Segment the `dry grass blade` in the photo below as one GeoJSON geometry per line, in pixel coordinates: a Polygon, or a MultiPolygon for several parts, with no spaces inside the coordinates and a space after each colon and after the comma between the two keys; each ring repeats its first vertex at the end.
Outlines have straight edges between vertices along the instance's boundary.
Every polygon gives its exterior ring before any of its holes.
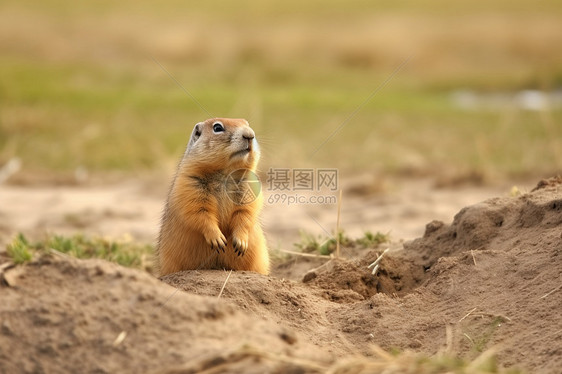
{"type": "Polygon", "coordinates": [[[342,198],[342,191],[340,188],[339,195],[337,213],[336,234],[336,258],[340,258],[340,221],[342,198]]]}
{"type": "Polygon", "coordinates": [[[116,338],[113,343],[113,346],[116,347],[122,343],[125,339],[127,335],[127,332],[125,331],[121,331],[119,335],[116,338]]]}
{"type": "Polygon", "coordinates": [[[376,274],[379,268],[379,263],[382,259],[384,255],[388,252],[390,248],[388,248],[384,250],[380,256],[378,256],[376,260],[368,266],[368,270],[369,269],[372,267],[374,267],[373,271],[372,272],[373,275],[377,275],[376,274]]]}
{"type": "Polygon", "coordinates": [[[561,285],[557,287],[541,297],[539,298],[542,299],[543,299],[547,297],[553,293],[557,291],[562,288],[562,283],[561,285]]]}
{"type": "Polygon", "coordinates": [[[49,251],[54,254],[61,257],[68,259],[69,259],[73,257],[65,253],[59,251],[53,248],[49,248],[49,251]]]}
{"type": "Polygon", "coordinates": [[[306,257],[320,258],[331,259],[332,257],[333,256],[326,255],[322,255],[310,253],[306,253],[294,251],[289,250],[279,249],[279,251],[285,253],[293,255],[301,256],[306,257]]]}
{"type": "Polygon", "coordinates": [[[465,319],[477,309],[477,307],[476,307],[471,310],[464,316],[460,319],[459,319],[458,323],[459,323],[465,319]]]}
{"type": "Polygon", "coordinates": [[[264,372],[270,372],[274,366],[276,372],[322,373],[333,374],[407,373],[463,373],[467,374],[518,373],[512,369],[506,370],[497,366],[495,359],[496,349],[491,349],[483,353],[471,362],[455,359],[448,355],[440,354],[431,357],[423,354],[410,351],[406,351],[398,354],[391,354],[377,346],[372,346],[373,356],[353,355],[341,358],[334,361],[317,361],[313,359],[291,356],[286,354],[272,352],[250,346],[242,346],[232,351],[210,355],[202,359],[192,361],[184,365],[163,371],[169,374],[186,373],[192,374],[199,373],[208,374],[230,372],[239,372],[243,369],[259,363],[264,372]]]}
{"type": "Polygon", "coordinates": [[[220,298],[230,277],[231,273],[232,275],[232,270],[230,270],[230,271],[222,286],[220,291],[217,297],[218,298],[220,298]]]}

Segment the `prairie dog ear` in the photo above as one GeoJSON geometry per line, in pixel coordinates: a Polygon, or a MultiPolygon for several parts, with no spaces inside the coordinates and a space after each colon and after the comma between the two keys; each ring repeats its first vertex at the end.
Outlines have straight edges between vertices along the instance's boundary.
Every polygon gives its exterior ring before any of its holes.
{"type": "Polygon", "coordinates": [[[190,138],[186,151],[186,155],[190,151],[193,146],[201,136],[202,132],[203,121],[195,125],[190,138]]]}

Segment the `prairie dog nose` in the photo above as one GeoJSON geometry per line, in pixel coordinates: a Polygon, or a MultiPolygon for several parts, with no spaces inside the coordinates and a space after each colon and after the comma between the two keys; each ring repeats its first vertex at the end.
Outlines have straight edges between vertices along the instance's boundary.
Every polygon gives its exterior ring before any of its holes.
{"type": "Polygon", "coordinates": [[[253,130],[250,128],[245,128],[242,135],[244,139],[251,140],[255,138],[255,134],[253,130]]]}

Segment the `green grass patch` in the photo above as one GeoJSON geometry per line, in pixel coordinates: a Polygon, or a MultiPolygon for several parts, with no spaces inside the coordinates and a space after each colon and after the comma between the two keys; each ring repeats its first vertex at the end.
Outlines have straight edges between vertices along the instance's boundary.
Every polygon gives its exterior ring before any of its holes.
{"type": "Polygon", "coordinates": [[[475,351],[480,353],[484,351],[496,330],[506,321],[503,317],[497,316],[493,318],[493,319],[480,335],[476,337],[472,340],[472,349],[475,351]]]}
{"type": "MultiPolygon", "coordinates": [[[[360,74],[355,72],[352,79],[342,81],[340,75],[351,75],[335,69],[332,80],[328,77],[318,82],[294,77],[280,85],[258,80],[249,90],[218,76],[206,82],[193,81],[192,74],[179,71],[177,76],[205,108],[215,115],[250,118],[263,150],[262,169],[272,165],[291,167],[314,164],[355,171],[373,168],[390,174],[413,170],[428,174],[450,170],[473,171],[488,175],[514,175],[539,174],[559,169],[562,164],[562,127],[554,125],[562,121],[562,111],[547,113],[480,110],[469,111],[456,108],[446,92],[421,89],[412,90],[395,82],[371,100],[344,127],[339,127],[385,77],[380,75],[359,82],[360,74]],[[338,132],[313,155],[313,151],[336,131],[338,132]],[[273,139],[284,139],[280,144],[273,139]]],[[[85,65],[57,65],[49,68],[35,63],[0,60],[0,75],[6,78],[0,84],[0,165],[14,156],[22,159],[24,168],[70,172],[80,166],[92,171],[125,171],[154,170],[175,162],[181,154],[194,124],[208,116],[162,72],[156,71],[157,78],[147,78],[143,71],[113,71],[105,67],[85,65]]]]}
{"type": "Polygon", "coordinates": [[[329,255],[336,251],[337,241],[339,240],[341,247],[348,248],[356,248],[360,249],[375,248],[379,245],[390,241],[389,235],[378,232],[374,233],[369,231],[365,232],[364,236],[356,239],[351,239],[343,230],[338,233],[338,239],[334,236],[328,237],[321,235],[317,236],[301,231],[301,241],[293,245],[300,251],[304,253],[316,253],[322,255],[329,255]]]}
{"type": "Polygon", "coordinates": [[[20,233],[14,239],[7,247],[8,254],[16,264],[20,264],[31,260],[34,253],[46,253],[52,250],[77,258],[84,259],[98,258],[113,262],[123,266],[146,270],[150,269],[151,263],[150,259],[153,252],[152,246],[148,245],[135,243],[130,241],[114,241],[102,238],[97,238],[87,237],[83,235],[75,235],[68,237],[57,235],[49,236],[40,241],[32,242],[20,233]]]}
{"type": "Polygon", "coordinates": [[[12,260],[16,264],[22,264],[26,262],[31,261],[32,257],[33,249],[24,235],[20,233],[13,240],[7,247],[7,253],[12,260]]]}
{"type": "Polygon", "coordinates": [[[388,233],[385,234],[380,232],[373,233],[367,230],[362,238],[357,239],[357,242],[365,248],[373,248],[381,244],[386,243],[390,241],[390,237],[388,233]]]}

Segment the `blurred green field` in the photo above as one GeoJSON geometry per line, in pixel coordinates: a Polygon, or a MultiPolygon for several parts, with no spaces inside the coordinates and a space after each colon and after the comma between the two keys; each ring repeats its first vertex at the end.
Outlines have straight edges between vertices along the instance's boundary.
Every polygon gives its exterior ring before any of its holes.
{"type": "Polygon", "coordinates": [[[69,2],[31,0],[0,3],[0,165],[17,156],[26,172],[69,173],[81,166],[93,172],[119,171],[126,174],[144,171],[170,170],[182,152],[193,125],[209,115],[248,118],[261,140],[264,155],[262,167],[335,167],[345,170],[421,175],[469,175],[475,173],[493,177],[520,177],[550,174],[562,170],[562,107],[554,105],[541,110],[525,110],[510,99],[525,89],[551,93],[562,88],[562,5],[557,1],[484,1],[451,3],[443,1],[370,2],[364,1],[261,2],[250,0],[227,3],[212,1],[191,3],[176,1],[69,2]],[[471,92],[477,97],[501,94],[505,103],[463,108],[454,101],[454,92],[471,92]],[[317,152],[313,153],[409,55],[412,60],[317,152]],[[205,108],[199,108],[150,57],[156,58],[205,108]]]}

